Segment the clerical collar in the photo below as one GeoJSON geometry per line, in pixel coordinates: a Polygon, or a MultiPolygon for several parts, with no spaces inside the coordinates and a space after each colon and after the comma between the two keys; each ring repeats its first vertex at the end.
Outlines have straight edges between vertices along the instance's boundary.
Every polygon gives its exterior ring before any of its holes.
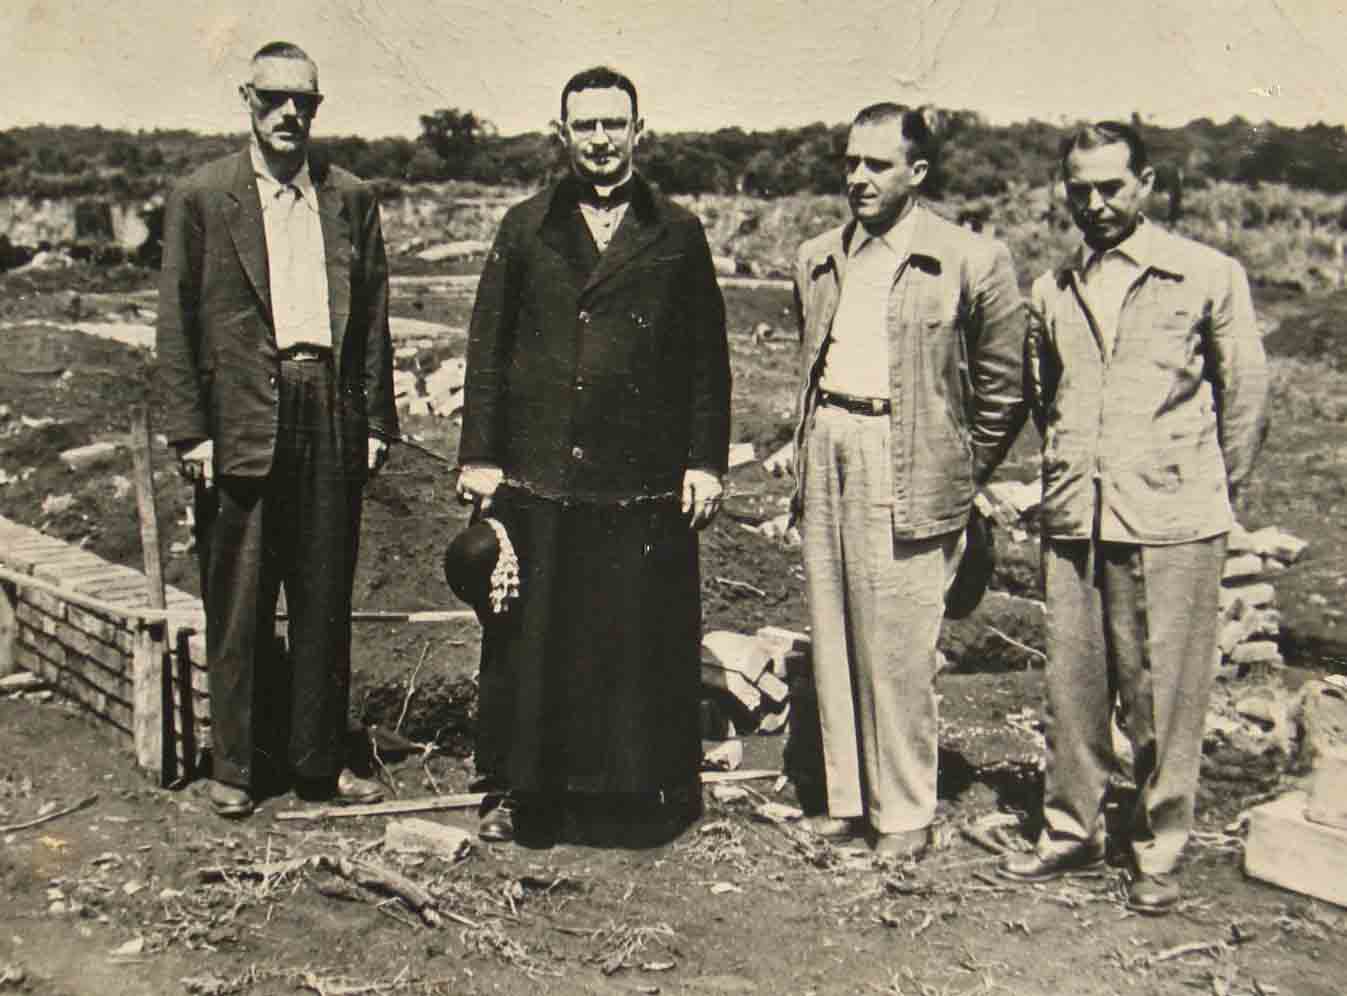
{"type": "Polygon", "coordinates": [[[609,209],[630,202],[633,184],[630,176],[615,187],[602,188],[596,185],[582,183],[579,198],[582,203],[600,208],[609,209]]]}

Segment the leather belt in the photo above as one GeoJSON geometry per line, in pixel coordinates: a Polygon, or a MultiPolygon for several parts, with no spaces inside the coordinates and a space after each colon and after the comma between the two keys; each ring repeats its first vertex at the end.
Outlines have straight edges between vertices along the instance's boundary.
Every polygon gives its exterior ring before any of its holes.
{"type": "Polygon", "coordinates": [[[820,404],[841,408],[854,414],[880,416],[889,414],[891,410],[890,400],[886,398],[863,397],[829,391],[819,388],[818,397],[820,404]]]}
{"type": "Polygon", "coordinates": [[[279,350],[279,359],[301,362],[330,362],[333,355],[332,348],[309,344],[298,344],[279,350]]]}

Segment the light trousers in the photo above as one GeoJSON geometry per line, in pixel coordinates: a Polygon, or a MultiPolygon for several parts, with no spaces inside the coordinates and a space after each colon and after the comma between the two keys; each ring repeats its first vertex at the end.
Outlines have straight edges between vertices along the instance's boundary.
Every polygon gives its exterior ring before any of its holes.
{"type": "Polygon", "coordinates": [[[839,818],[865,817],[880,834],[925,828],[934,819],[937,795],[936,645],[944,610],[944,592],[957,567],[959,531],[915,542],[894,539],[889,417],[860,415],[826,405],[814,411],[806,445],[802,542],[813,643],[813,667],[821,728],[829,815],[839,818]]]}
{"type": "Polygon", "coordinates": [[[1225,557],[1225,534],[1202,541],[1164,546],[1049,540],[1043,545],[1047,614],[1045,825],[1038,849],[1044,854],[1085,845],[1102,846],[1104,833],[1101,809],[1114,759],[1110,723],[1115,698],[1121,703],[1122,726],[1133,741],[1138,798],[1131,820],[1131,850],[1139,871],[1151,875],[1171,872],[1192,829],[1205,718],[1213,675],[1218,623],[1218,589],[1225,557]]]}

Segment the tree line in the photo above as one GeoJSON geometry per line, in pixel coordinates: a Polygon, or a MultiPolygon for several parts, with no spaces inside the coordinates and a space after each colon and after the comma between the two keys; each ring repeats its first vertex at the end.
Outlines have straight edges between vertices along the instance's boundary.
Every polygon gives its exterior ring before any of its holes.
{"type": "MultiPolygon", "coordinates": [[[[74,126],[33,126],[0,132],[0,194],[40,197],[101,195],[129,197],[151,196],[195,166],[239,147],[241,135],[202,135],[184,130],[124,131],[74,126]]],[[[818,123],[758,132],[731,126],[708,132],[649,132],[639,153],[642,172],[669,194],[741,194],[757,197],[840,192],[847,125],[818,123]]],[[[315,144],[332,160],[381,185],[385,196],[397,196],[406,184],[451,180],[536,187],[566,168],[559,145],[550,135],[538,132],[504,136],[475,112],[446,107],[421,116],[418,138],[321,137],[315,144]]],[[[1171,129],[1148,125],[1133,117],[1147,138],[1163,176],[1192,189],[1220,179],[1248,184],[1273,182],[1332,193],[1347,191],[1347,131],[1321,123],[1296,129],[1234,117],[1223,124],[1204,118],[1171,129]]],[[[1051,182],[1057,171],[1057,148],[1069,125],[1034,121],[995,126],[971,110],[946,113],[936,184],[947,195],[962,197],[994,196],[1015,188],[1051,182]]]]}

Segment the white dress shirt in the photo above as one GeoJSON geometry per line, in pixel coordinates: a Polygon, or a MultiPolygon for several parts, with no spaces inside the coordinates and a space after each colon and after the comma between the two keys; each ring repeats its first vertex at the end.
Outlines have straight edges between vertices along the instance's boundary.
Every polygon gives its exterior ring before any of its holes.
{"type": "Polygon", "coordinates": [[[289,182],[281,183],[270,174],[259,149],[253,145],[252,160],[262,211],[267,249],[270,295],[277,345],[282,349],[302,343],[330,347],[332,343],[325,251],[317,196],[306,162],[289,182]]]}
{"type": "Polygon", "coordinates": [[[872,236],[858,225],[853,238],[820,382],[823,390],[870,398],[889,398],[891,393],[889,362],[888,310],[890,296],[898,269],[909,252],[914,215],[910,212],[882,236],[872,236]]]}
{"type": "Polygon", "coordinates": [[[1106,362],[1112,355],[1119,325],[1121,308],[1128,291],[1143,271],[1141,260],[1148,258],[1149,231],[1146,222],[1141,222],[1127,239],[1110,249],[1100,252],[1093,252],[1082,246],[1081,257],[1086,261],[1080,270],[1082,294],[1099,331],[1103,346],[1103,354],[1106,362]]]}

